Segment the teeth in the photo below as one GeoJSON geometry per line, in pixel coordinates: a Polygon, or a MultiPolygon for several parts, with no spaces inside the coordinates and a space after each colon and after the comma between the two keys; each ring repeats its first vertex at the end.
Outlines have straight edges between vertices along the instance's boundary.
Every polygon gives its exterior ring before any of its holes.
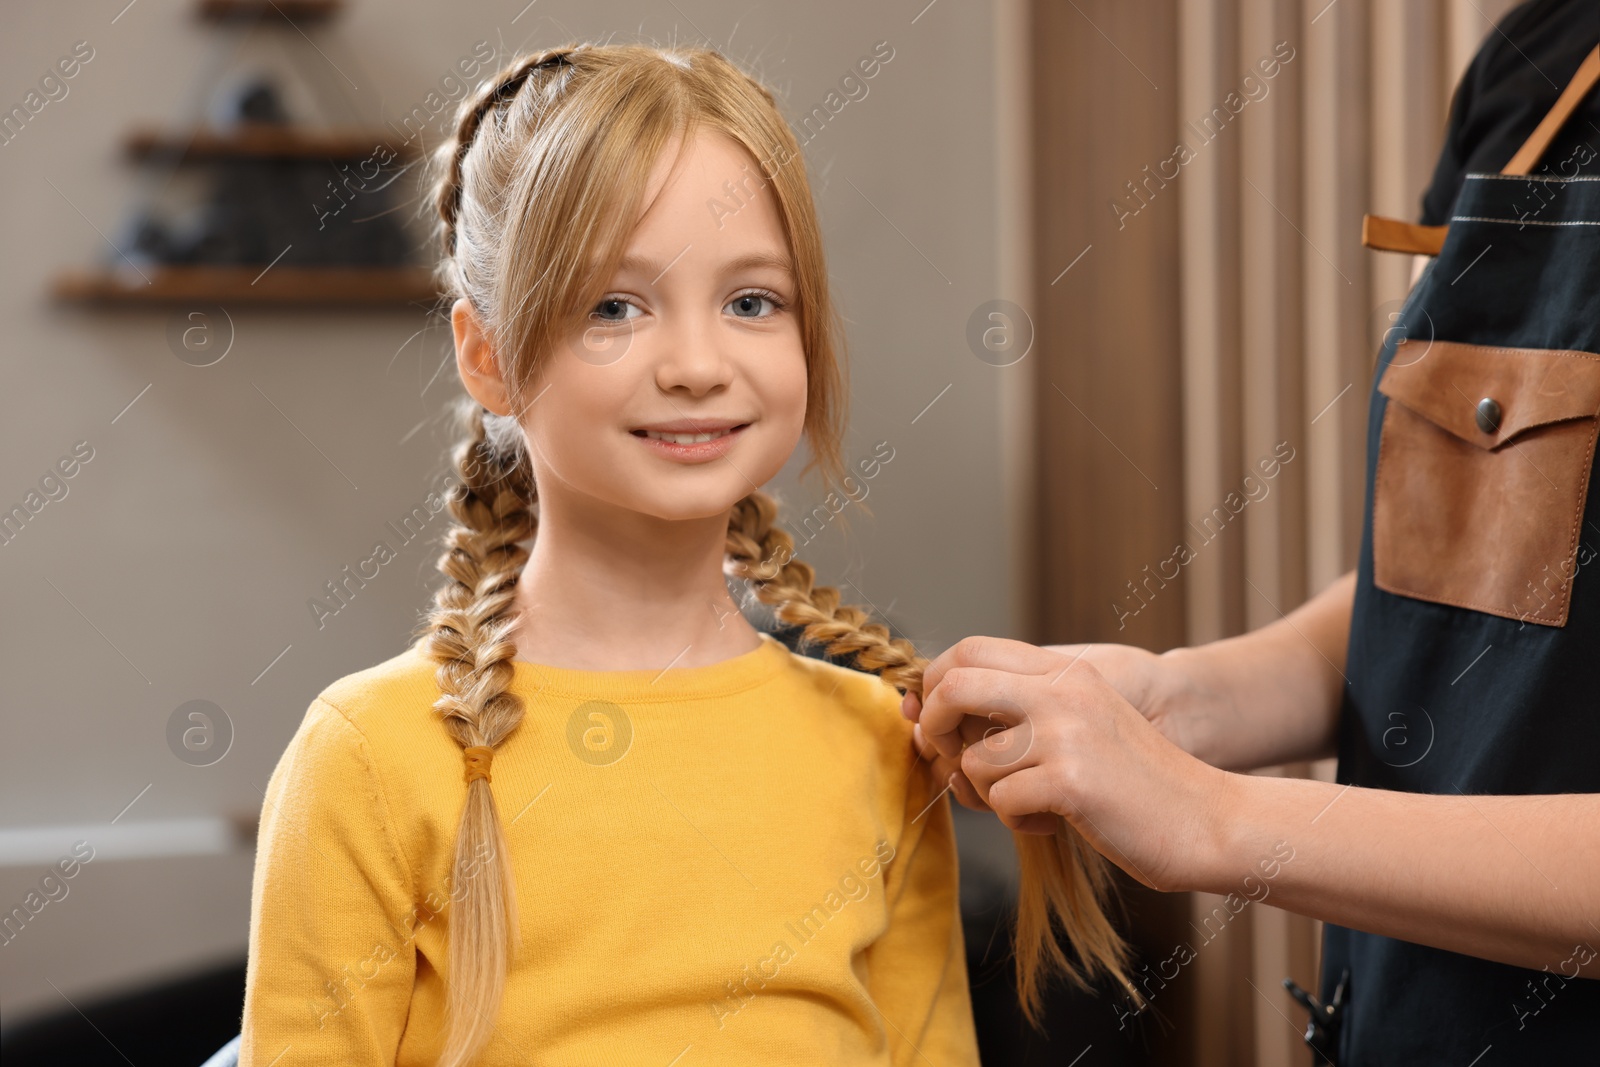
{"type": "Polygon", "coordinates": [[[658,440],[684,445],[704,442],[725,436],[730,432],[726,430],[710,433],[695,434],[683,433],[668,433],[645,430],[646,436],[658,440]]]}

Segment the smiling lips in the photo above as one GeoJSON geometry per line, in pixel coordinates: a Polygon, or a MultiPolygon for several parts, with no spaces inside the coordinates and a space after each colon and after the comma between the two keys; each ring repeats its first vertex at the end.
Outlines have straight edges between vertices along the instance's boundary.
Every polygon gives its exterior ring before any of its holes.
{"type": "Polygon", "coordinates": [[[649,448],[664,457],[683,462],[698,462],[722,456],[727,452],[736,438],[748,427],[749,423],[726,420],[683,420],[631,430],[632,434],[649,448]]]}

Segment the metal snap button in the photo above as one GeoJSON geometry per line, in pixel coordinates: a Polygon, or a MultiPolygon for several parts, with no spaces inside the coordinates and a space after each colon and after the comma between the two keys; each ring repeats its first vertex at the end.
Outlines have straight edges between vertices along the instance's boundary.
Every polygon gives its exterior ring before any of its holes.
{"type": "Polygon", "coordinates": [[[1495,434],[1500,427],[1503,413],[1501,405],[1494,398],[1485,397],[1478,402],[1475,413],[1476,422],[1479,429],[1486,434],[1495,434]]]}

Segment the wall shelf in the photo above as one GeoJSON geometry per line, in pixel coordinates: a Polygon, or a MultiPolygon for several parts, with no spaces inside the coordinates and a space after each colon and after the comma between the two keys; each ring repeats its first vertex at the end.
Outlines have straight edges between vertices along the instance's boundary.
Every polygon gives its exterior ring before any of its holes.
{"type": "Polygon", "coordinates": [[[429,269],[417,267],[274,267],[262,273],[264,266],[206,265],[184,266],[141,266],[148,281],[130,269],[63,272],[54,282],[54,296],[60,300],[101,305],[151,305],[185,303],[327,306],[389,306],[409,304],[433,305],[440,295],[429,269]]]}
{"type": "Polygon", "coordinates": [[[248,123],[232,129],[200,128],[188,133],[172,133],[152,128],[135,129],[123,140],[127,156],[138,161],[161,160],[207,161],[237,159],[275,159],[357,161],[370,159],[382,148],[394,159],[415,158],[415,145],[397,142],[389,131],[348,129],[311,130],[271,123],[248,123]]]}
{"type": "MultiPolygon", "coordinates": [[[[195,127],[134,126],[121,141],[124,154],[146,173],[194,168],[200,183],[181,183],[177,191],[193,203],[187,208],[161,202],[168,182],[146,182],[143,199],[117,237],[105,239],[116,253],[87,268],[65,270],[50,280],[54,299],[89,307],[148,307],[180,305],[435,308],[440,295],[430,268],[417,262],[416,241],[398,216],[394,184],[420,155],[419,146],[370,119],[319,128],[301,125],[289,111],[275,76],[254,72],[219,97],[214,84],[202,90],[198,112],[212,116],[195,127]]],[[[321,25],[341,13],[341,0],[191,0],[201,21],[253,35],[259,29],[293,53],[317,46],[300,26],[321,25]]],[[[346,99],[345,114],[360,114],[346,99]]]]}

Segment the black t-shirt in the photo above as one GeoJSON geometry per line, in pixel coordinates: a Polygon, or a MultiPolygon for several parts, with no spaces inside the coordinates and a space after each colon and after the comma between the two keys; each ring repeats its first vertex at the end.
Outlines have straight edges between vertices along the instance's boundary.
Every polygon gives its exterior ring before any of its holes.
{"type": "MultiPolygon", "coordinates": [[[[1511,10],[1489,34],[1459,83],[1452,100],[1445,139],[1429,189],[1423,194],[1421,223],[1429,225],[1445,224],[1466,172],[1497,172],[1507,163],[1553,105],[1586,56],[1600,41],[1600,0],[1532,0],[1511,10]]],[[[1574,176],[1579,166],[1572,153],[1581,142],[1594,150],[1577,157],[1591,160],[1583,173],[1600,173],[1600,89],[1595,89],[1579,104],[1532,172],[1574,176]]]]}

